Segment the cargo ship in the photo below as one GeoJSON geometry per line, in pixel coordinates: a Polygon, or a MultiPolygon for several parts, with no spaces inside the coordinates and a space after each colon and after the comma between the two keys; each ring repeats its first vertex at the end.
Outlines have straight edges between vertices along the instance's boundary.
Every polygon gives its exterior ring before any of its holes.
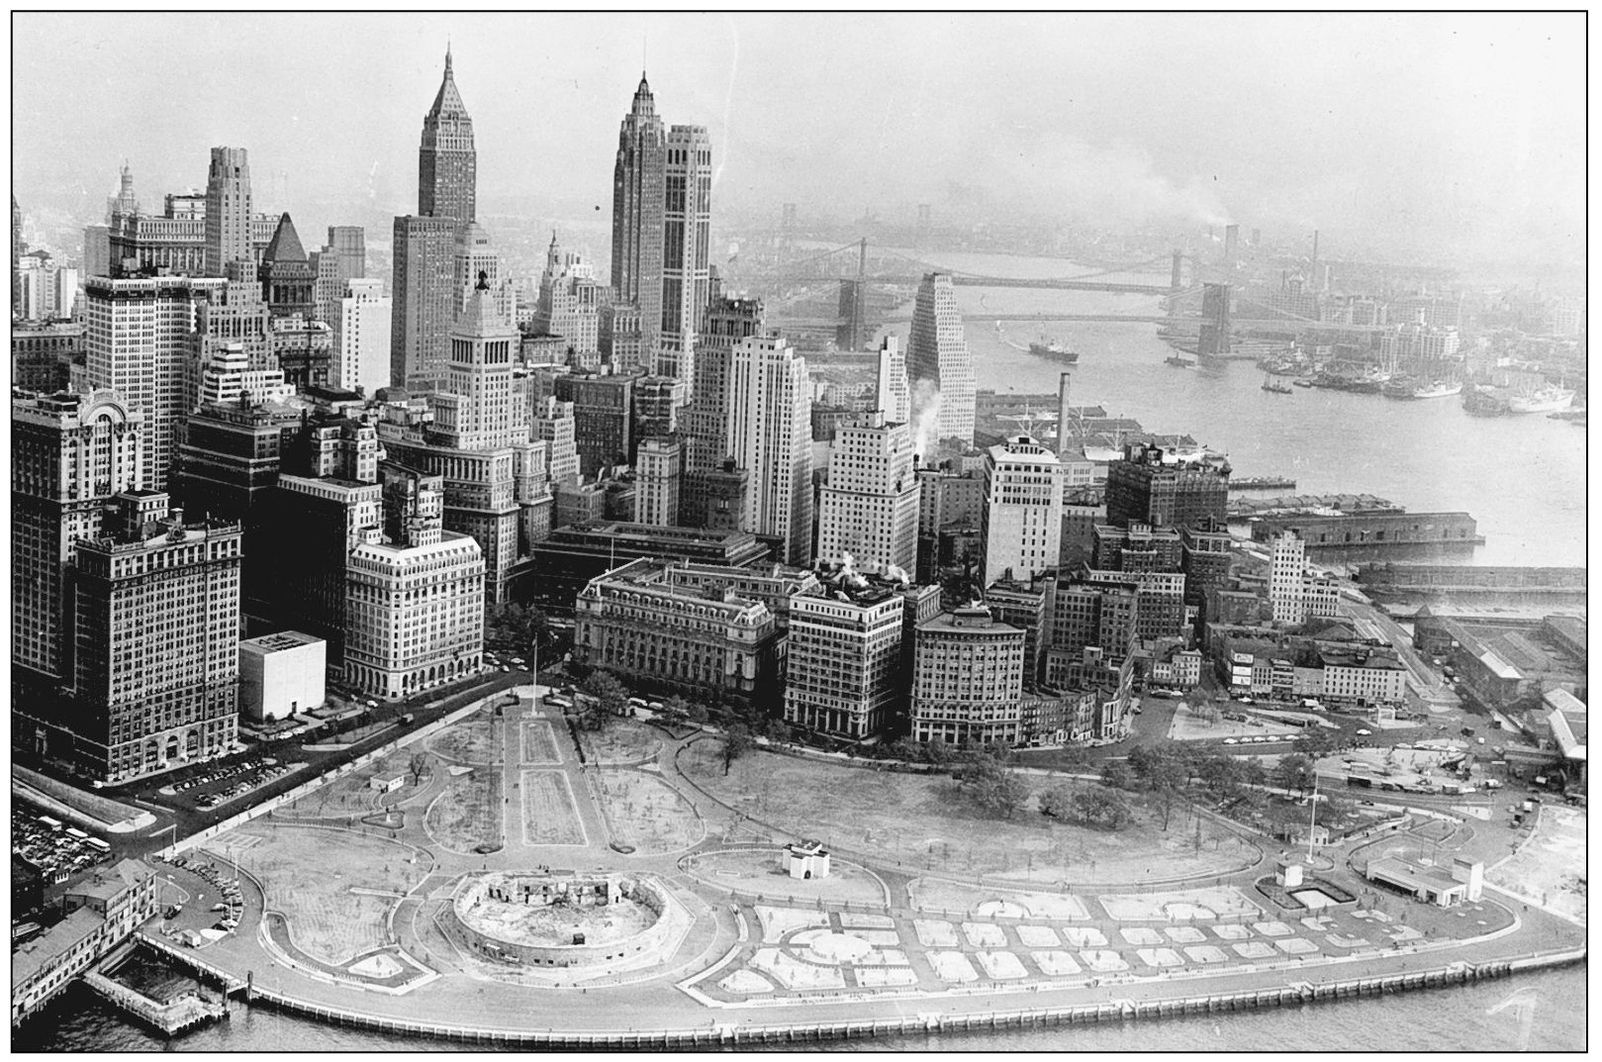
{"type": "Polygon", "coordinates": [[[1265,376],[1261,389],[1268,392],[1279,394],[1293,394],[1292,388],[1274,379],[1270,376],[1265,376]]]}
{"type": "Polygon", "coordinates": [[[1461,393],[1463,388],[1462,381],[1445,381],[1437,380],[1419,387],[1414,390],[1412,397],[1416,399],[1430,399],[1453,396],[1461,393]]]}
{"type": "Polygon", "coordinates": [[[1500,416],[1509,413],[1510,404],[1507,398],[1490,388],[1475,386],[1463,392],[1462,406],[1469,414],[1477,416],[1500,416]]]}
{"type": "Polygon", "coordinates": [[[1176,354],[1165,359],[1165,364],[1177,367],[1186,368],[1192,367],[1196,364],[1195,360],[1181,357],[1176,354]]]}
{"type": "Polygon", "coordinates": [[[1078,352],[1070,350],[1051,340],[1045,340],[1043,336],[1041,341],[1030,343],[1028,348],[1030,353],[1038,357],[1043,357],[1066,364],[1073,364],[1077,363],[1079,356],[1078,352]]]}
{"type": "Polygon", "coordinates": [[[1531,391],[1511,394],[1507,400],[1509,413],[1516,414],[1561,412],[1568,409],[1575,396],[1575,391],[1552,385],[1531,391]]]}

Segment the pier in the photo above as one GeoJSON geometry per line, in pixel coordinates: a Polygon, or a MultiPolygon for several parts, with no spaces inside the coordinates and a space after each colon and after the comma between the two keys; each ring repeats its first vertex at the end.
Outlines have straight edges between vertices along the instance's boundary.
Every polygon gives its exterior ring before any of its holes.
{"type": "Polygon", "coordinates": [[[128,944],[114,953],[96,969],[84,972],[83,980],[95,992],[141,1023],[170,1038],[218,1020],[227,1020],[230,1010],[225,1000],[211,1000],[194,991],[184,992],[169,1000],[159,1001],[115,980],[109,975],[132,955],[138,944],[128,944]]]}

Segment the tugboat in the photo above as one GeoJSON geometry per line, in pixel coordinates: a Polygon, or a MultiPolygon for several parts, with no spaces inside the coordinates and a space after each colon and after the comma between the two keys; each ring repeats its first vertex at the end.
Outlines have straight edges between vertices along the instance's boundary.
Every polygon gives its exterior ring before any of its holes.
{"type": "Polygon", "coordinates": [[[1476,386],[1464,392],[1462,403],[1464,410],[1474,416],[1501,416],[1508,414],[1510,404],[1507,398],[1497,393],[1494,389],[1476,386]]]}
{"type": "Polygon", "coordinates": [[[1196,363],[1194,360],[1184,358],[1176,354],[1165,359],[1165,364],[1176,367],[1187,368],[1193,367],[1196,363]]]}
{"type": "Polygon", "coordinates": [[[1416,395],[1417,385],[1411,377],[1405,376],[1395,376],[1381,385],[1381,393],[1389,398],[1410,400],[1420,396],[1416,395]]]}
{"type": "Polygon", "coordinates": [[[1269,376],[1265,376],[1261,389],[1268,392],[1279,394],[1293,394],[1292,388],[1281,383],[1273,379],[1269,376]]]}

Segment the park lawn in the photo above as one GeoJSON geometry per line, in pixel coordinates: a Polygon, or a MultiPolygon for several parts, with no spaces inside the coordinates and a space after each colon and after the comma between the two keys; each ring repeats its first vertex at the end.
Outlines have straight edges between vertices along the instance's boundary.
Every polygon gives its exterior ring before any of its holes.
{"type": "Polygon", "coordinates": [[[645,724],[630,720],[614,720],[603,731],[582,731],[587,753],[592,762],[604,764],[613,763],[638,763],[655,757],[662,743],[656,731],[645,724]]]}
{"type": "Polygon", "coordinates": [[[352,887],[403,895],[426,875],[426,867],[412,863],[413,850],[373,835],[257,821],[246,831],[262,838],[260,843],[242,851],[240,865],[262,882],[267,894],[266,907],[286,917],[294,943],[314,958],[338,965],[385,943],[385,923],[389,908],[397,902],[396,896],[352,894],[352,887]]]}
{"type": "Polygon", "coordinates": [[[524,770],[521,775],[521,791],[524,804],[524,841],[532,845],[583,845],[587,843],[584,829],[576,808],[567,776],[559,770],[524,770]]]}
{"type": "Polygon", "coordinates": [[[467,764],[494,764],[500,761],[501,755],[492,713],[487,709],[482,709],[429,738],[427,744],[430,751],[450,761],[467,764]]]}
{"type": "Polygon", "coordinates": [[[557,742],[553,725],[548,719],[533,719],[522,723],[522,762],[531,765],[559,765],[562,761],[562,756],[557,742]]]}
{"type": "MultiPolygon", "coordinates": [[[[1062,823],[1038,813],[1032,799],[1006,819],[973,805],[950,778],[847,767],[756,751],[737,759],[725,777],[719,741],[697,741],[680,753],[679,765],[694,782],[738,810],[791,834],[820,839],[837,848],[916,868],[1002,876],[1023,882],[1134,882],[1225,873],[1248,864],[1258,852],[1207,820],[1203,823],[1198,846],[1194,819],[1176,805],[1168,831],[1161,830],[1161,811],[1146,807],[1140,795],[1120,793],[1133,812],[1133,822],[1115,832],[1062,823]]],[[[1037,791],[1058,782],[1034,776],[1023,776],[1026,786],[1037,791]]]]}
{"type": "Polygon", "coordinates": [[[346,817],[364,815],[380,810],[381,806],[398,804],[420,791],[413,784],[409,766],[412,750],[397,750],[379,760],[351,773],[324,784],[314,791],[277,812],[289,818],[305,818],[346,817]],[[369,780],[375,775],[392,771],[405,774],[405,783],[402,788],[384,797],[370,788],[369,780]]]}
{"type": "Polygon", "coordinates": [[[471,854],[477,845],[502,845],[503,791],[500,771],[494,768],[479,767],[466,774],[450,777],[442,794],[429,804],[424,827],[436,843],[456,853],[471,854]]]}
{"type": "Polygon", "coordinates": [[[635,847],[636,854],[653,854],[677,851],[697,843],[704,835],[704,827],[689,801],[664,780],[633,769],[612,769],[598,771],[604,813],[613,841],[635,847]]]}

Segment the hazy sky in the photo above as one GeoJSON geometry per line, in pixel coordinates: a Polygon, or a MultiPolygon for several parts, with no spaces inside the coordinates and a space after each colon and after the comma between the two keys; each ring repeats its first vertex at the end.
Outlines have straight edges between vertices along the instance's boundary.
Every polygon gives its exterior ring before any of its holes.
{"type": "Polygon", "coordinates": [[[512,197],[572,210],[608,209],[617,131],[648,49],[649,79],[666,122],[709,126],[719,173],[713,204],[778,211],[780,200],[852,216],[866,207],[893,217],[921,202],[989,201],[1123,223],[1178,212],[1200,223],[1231,221],[1272,230],[1320,228],[1427,258],[1572,258],[1584,251],[1584,16],[1572,15],[559,15],[180,15],[13,15],[13,177],[23,207],[99,204],[127,157],[147,207],[164,192],[203,185],[210,145],[247,146],[260,206],[295,211],[317,205],[308,227],[335,222],[323,204],[346,201],[390,214],[415,210],[417,135],[439,82],[446,39],[452,42],[458,86],[476,125],[481,203],[512,197]],[[287,196],[269,181],[287,172],[287,196]]]}

